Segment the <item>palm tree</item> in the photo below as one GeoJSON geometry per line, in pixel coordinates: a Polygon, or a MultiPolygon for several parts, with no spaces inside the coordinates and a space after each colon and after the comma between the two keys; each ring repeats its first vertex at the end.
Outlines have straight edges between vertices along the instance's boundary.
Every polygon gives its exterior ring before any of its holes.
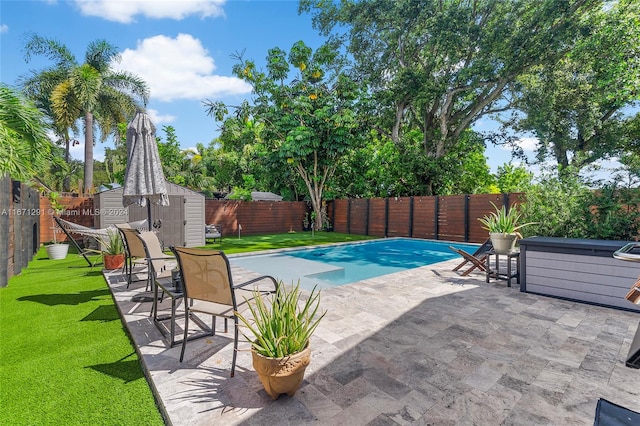
{"type": "Polygon", "coordinates": [[[135,101],[140,99],[145,106],[150,92],[145,82],[133,74],[120,71],[114,71],[111,67],[112,62],[121,59],[116,47],[103,40],[98,40],[89,44],[85,56],[85,63],[79,64],[68,48],[57,41],[33,34],[29,38],[25,47],[25,58],[28,62],[33,55],[43,55],[55,61],[54,66],[39,72],[33,72],[31,76],[23,80],[24,91],[35,100],[41,108],[51,115],[56,131],[66,145],[68,158],[69,130],[76,130],[76,122],[81,119],[84,126],[85,152],[84,159],[84,190],[89,193],[93,187],[93,160],[94,126],[99,128],[102,143],[111,135],[118,135],[118,123],[128,121],[141,106],[135,101]]]}
{"type": "Polygon", "coordinates": [[[47,125],[44,115],[30,102],[15,90],[10,88],[4,84],[0,84],[0,178],[7,172],[15,179],[26,180],[41,172],[47,167],[50,154],[51,143],[46,135],[47,125]]]}

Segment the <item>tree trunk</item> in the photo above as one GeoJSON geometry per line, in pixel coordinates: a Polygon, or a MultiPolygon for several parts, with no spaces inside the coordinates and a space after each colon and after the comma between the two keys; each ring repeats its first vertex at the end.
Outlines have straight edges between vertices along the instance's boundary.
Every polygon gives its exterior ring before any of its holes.
{"type": "MultiPolygon", "coordinates": [[[[68,166],[70,162],[70,144],[69,137],[65,135],[65,162],[68,166]]],[[[69,174],[68,174],[64,177],[63,182],[63,191],[66,192],[70,192],[71,185],[70,184],[70,179],[71,179],[69,174]]]]}
{"type": "Polygon", "coordinates": [[[84,185],[84,192],[89,193],[93,192],[93,116],[91,112],[85,112],[85,142],[84,185]]]}

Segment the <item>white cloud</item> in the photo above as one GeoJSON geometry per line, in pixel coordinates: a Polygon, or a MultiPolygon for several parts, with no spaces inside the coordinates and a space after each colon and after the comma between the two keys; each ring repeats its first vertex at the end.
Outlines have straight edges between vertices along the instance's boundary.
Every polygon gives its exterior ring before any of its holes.
{"type": "Polygon", "coordinates": [[[147,82],[149,86],[151,98],[163,101],[171,101],[179,99],[199,100],[209,97],[219,97],[225,95],[247,94],[251,91],[250,85],[240,79],[233,77],[214,75],[215,67],[214,60],[199,40],[187,34],[180,34],[175,38],[159,35],[138,42],[135,50],[127,49],[121,54],[121,62],[112,64],[113,68],[128,71],[135,74],[147,82]]]}
{"type": "Polygon", "coordinates": [[[8,32],[9,31],[9,27],[5,24],[1,24],[3,25],[0,25],[0,33],[2,33],[3,34],[8,32]]]}
{"type": "Polygon", "coordinates": [[[190,15],[198,15],[202,18],[224,16],[223,6],[226,0],[103,0],[74,0],[82,13],[89,16],[96,16],[111,21],[126,23],[134,22],[137,15],[155,19],[170,19],[181,20],[190,15]]]}
{"type": "Polygon", "coordinates": [[[162,124],[169,123],[175,121],[176,116],[164,114],[160,114],[157,110],[153,109],[147,109],[146,111],[148,114],[151,120],[156,126],[157,127],[162,124]]]}
{"type": "MultiPolygon", "coordinates": [[[[524,137],[516,140],[515,143],[518,146],[524,151],[527,152],[534,152],[536,149],[537,145],[539,141],[537,138],[533,137],[524,137]]],[[[507,149],[511,149],[509,146],[505,145],[504,148],[507,149]]]]}

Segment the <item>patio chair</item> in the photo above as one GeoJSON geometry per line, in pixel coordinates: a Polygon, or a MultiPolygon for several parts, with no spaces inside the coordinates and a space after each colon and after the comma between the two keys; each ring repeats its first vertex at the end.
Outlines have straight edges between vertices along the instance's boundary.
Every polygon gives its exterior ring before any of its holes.
{"type": "MultiPolygon", "coordinates": [[[[127,276],[127,289],[132,282],[133,270],[134,266],[139,265],[147,265],[147,260],[146,259],[147,255],[143,244],[137,235],[141,232],[137,229],[133,228],[127,223],[115,225],[121,234],[125,250],[125,273],[127,276]]],[[[147,289],[149,285],[148,273],[147,276],[147,289]]]]}
{"type": "Polygon", "coordinates": [[[222,236],[222,229],[221,225],[211,224],[207,224],[209,225],[205,225],[205,241],[208,240],[212,239],[215,244],[216,239],[220,242],[221,242],[222,236]]]}
{"type": "Polygon", "coordinates": [[[232,319],[234,323],[234,347],[231,371],[231,377],[234,376],[239,335],[238,319],[235,313],[246,307],[249,300],[253,299],[255,289],[266,294],[274,293],[277,289],[278,283],[274,277],[265,275],[234,286],[228,257],[221,251],[205,249],[178,247],[171,247],[177,259],[180,270],[185,301],[185,321],[180,363],[183,359],[188,338],[189,318],[191,314],[196,313],[211,315],[212,319],[211,335],[215,335],[215,317],[225,318],[225,333],[227,329],[227,319],[232,319]],[[270,280],[273,284],[273,290],[260,289],[256,286],[249,286],[263,280],[270,280]]]}
{"type": "MultiPolygon", "coordinates": [[[[172,270],[176,263],[170,261],[175,259],[173,256],[165,254],[163,251],[162,245],[156,234],[152,231],[146,231],[135,234],[140,241],[145,251],[145,261],[147,262],[148,274],[148,279],[152,289],[155,294],[155,285],[159,282],[168,286],[171,284],[172,276],[172,270]]],[[[157,301],[155,297],[151,311],[151,315],[155,315],[157,308],[157,301]]]]}
{"type": "Polygon", "coordinates": [[[487,239],[472,255],[464,251],[451,246],[449,248],[463,257],[465,259],[452,270],[455,271],[459,270],[469,263],[472,265],[461,273],[462,276],[466,276],[476,269],[486,272],[486,258],[491,250],[493,250],[493,246],[490,239],[487,239]]]}

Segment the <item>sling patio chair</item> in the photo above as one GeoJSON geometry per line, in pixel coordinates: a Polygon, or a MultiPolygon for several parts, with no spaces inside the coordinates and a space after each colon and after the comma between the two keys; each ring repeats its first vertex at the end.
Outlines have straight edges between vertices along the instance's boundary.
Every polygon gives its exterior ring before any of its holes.
{"type": "Polygon", "coordinates": [[[184,295],[185,321],[180,362],[183,361],[187,341],[208,335],[215,335],[215,317],[221,317],[225,319],[225,332],[227,332],[227,320],[231,318],[234,322],[234,349],[230,377],[234,376],[238,346],[239,334],[237,312],[247,307],[248,301],[253,300],[256,290],[262,294],[271,294],[276,292],[279,284],[274,277],[265,275],[250,280],[241,284],[234,285],[231,272],[229,260],[223,252],[218,250],[178,247],[171,247],[177,258],[181,276],[184,295]],[[212,316],[212,325],[208,334],[204,333],[188,338],[189,318],[196,320],[195,312],[212,316]],[[261,289],[256,283],[263,280],[267,280],[268,290],[264,285],[261,289]],[[269,289],[273,283],[273,290],[269,289]]]}
{"type": "MultiPolygon", "coordinates": [[[[115,225],[121,234],[125,250],[125,273],[127,276],[127,289],[132,282],[133,271],[135,266],[147,266],[147,255],[142,241],[137,236],[141,230],[131,227],[128,223],[115,225]]],[[[147,288],[149,287],[148,270],[147,268],[147,288]]]]}
{"type": "Polygon", "coordinates": [[[491,250],[493,250],[493,246],[490,239],[487,239],[472,255],[462,250],[449,245],[449,248],[463,257],[463,261],[452,270],[457,271],[464,267],[469,263],[471,264],[468,268],[461,273],[462,276],[466,276],[476,269],[478,269],[483,272],[486,272],[486,258],[491,250]]]}
{"type": "MultiPolygon", "coordinates": [[[[161,288],[167,287],[171,285],[172,277],[172,269],[176,266],[175,257],[164,253],[162,245],[156,233],[152,231],[140,232],[134,235],[140,240],[145,251],[145,261],[147,262],[148,274],[148,279],[154,294],[157,294],[158,284],[161,284],[161,288]]],[[[151,314],[157,319],[157,297],[154,298],[151,314]]],[[[164,295],[164,289],[162,294],[164,295]]]]}

